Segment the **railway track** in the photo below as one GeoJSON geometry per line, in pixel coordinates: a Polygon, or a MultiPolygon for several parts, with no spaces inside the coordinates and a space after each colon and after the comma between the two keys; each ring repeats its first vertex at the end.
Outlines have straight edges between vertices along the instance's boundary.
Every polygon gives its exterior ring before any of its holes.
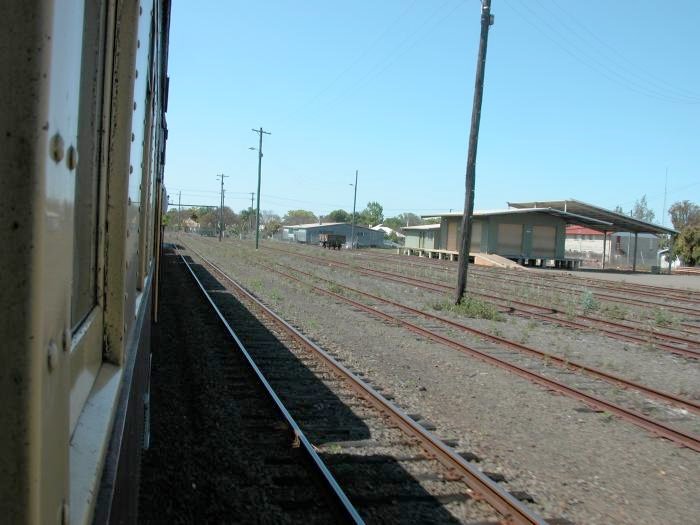
{"type": "MultiPolygon", "coordinates": [[[[212,305],[223,318],[236,319],[236,331],[228,330],[247,351],[280,400],[298,422],[299,432],[303,431],[319,457],[362,519],[396,524],[410,515],[411,521],[457,523],[456,514],[464,520],[509,523],[546,523],[539,516],[414,420],[398,409],[376,390],[362,381],[331,356],[306,338],[229,277],[223,270],[191,249],[203,263],[201,267],[192,269],[212,305]]],[[[549,523],[566,523],[566,520],[554,520],[549,523]]]]}
{"type": "MultiPolygon", "coordinates": [[[[613,282],[609,282],[611,286],[596,284],[600,281],[578,277],[568,279],[558,274],[554,276],[530,276],[526,271],[502,269],[496,270],[472,265],[469,271],[477,277],[499,282],[503,281],[518,284],[528,284],[536,287],[541,286],[546,289],[552,288],[552,281],[561,282],[568,282],[575,286],[582,287],[581,293],[593,289],[608,291],[613,288],[621,293],[646,295],[664,298],[669,301],[685,301],[694,305],[700,305],[700,293],[692,291],[685,291],[674,288],[667,288],[644,285],[633,285],[629,282],[627,288],[621,288],[613,282]],[[512,279],[503,276],[512,275],[516,279],[512,279]],[[667,289],[678,293],[668,294],[667,289]]],[[[671,324],[651,328],[657,333],[671,340],[676,340],[682,344],[688,343],[689,336],[700,336],[700,325],[685,321],[676,321],[671,324]],[[675,336],[668,331],[686,335],[675,336]]],[[[442,270],[453,279],[457,262],[432,259],[426,259],[413,257],[411,261],[401,260],[401,264],[411,267],[438,269],[442,270]]],[[[650,331],[649,320],[625,319],[625,325],[630,325],[641,331],[650,331]]],[[[397,262],[396,256],[373,254],[361,254],[361,259],[377,260],[389,263],[397,262]]],[[[680,314],[696,317],[696,323],[700,323],[700,307],[685,309],[680,314]]],[[[636,301],[632,303],[622,298],[620,304],[630,304],[638,308],[648,309],[650,302],[636,301]]],[[[603,322],[607,321],[589,313],[588,317],[603,322]]],[[[557,286],[556,289],[570,294],[570,289],[557,286]]],[[[596,293],[595,298],[604,298],[605,294],[596,293]]],[[[655,303],[656,308],[663,308],[667,305],[655,303]]],[[[494,288],[484,288],[489,291],[494,288]]]]}
{"type": "MultiPolygon", "coordinates": [[[[323,288],[311,285],[315,291],[322,293],[382,320],[397,324],[428,339],[465,353],[486,362],[516,374],[540,385],[583,402],[597,410],[608,412],[664,438],[691,449],[700,452],[700,436],[672,428],[665,423],[651,419],[642,413],[625,407],[543,375],[513,363],[501,356],[467,344],[436,332],[434,328],[426,328],[416,323],[413,315],[409,317],[388,313],[386,308],[381,309],[374,305],[368,305],[323,288]]],[[[696,413],[699,408],[695,402],[676,398],[675,402],[686,405],[696,413]]],[[[669,395],[656,391],[655,396],[666,397],[666,401],[671,402],[675,396],[669,395]]],[[[295,280],[308,287],[308,282],[302,281],[284,272],[285,277],[295,280]]],[[[640,385],[635,384],[635,388],[644,391],[650,395],[652,390],[640,385]]],[[[631,382],[615,377],[628,387],[632,387],[631,382]]],[[[430,316],[435,320],[443,320],[435,316],[430,316]]],[[[393,302],[391,306],[402,306],[393,302]]],[[[390,303],[384,300],[376,302],[390,303]]],[[[607,375],[610,380],[614,376],[607,375]]]]}
{"type": "MultiPolygon", "coordinates": [[[[472,292],[474,296],[481,297],[498,306],[522,316],[581,330],[589,330],[593,328],[611,338],[644,345],[652,342],[656,348],[686,357],[696,359],[700,359],[700,352],[696,350],[700,344],[694,340],[652,332],[641,334],[636,328],[610,321],[604,321],[586,316],[577,316],[578,321],[569,319],[567,315],[555,309],[495,296],[472,292]],[[674,343],[684,344],[685,348],[678,346],[674,343]]],[[[444,293],[452,293],[454,287],[432,281],[404,276],[390,272],[357,266],[339,261],[322,258],[275,248],[266,247],[265,249],[279,252],[338,267],[345,268],[357,273],[381,278],[435,292],[444,293]]]]}
{"type": "MultiPolygon", "coordinates": [[[[313,282],[323,282],[332,287],[341,289],[370,300],[374,305],[380,305],[389,306],[403,313],[409,314],[414,319],[418,316],[473,335],[496,344],[540,359],[568,371],[580,374],[586,374],[592,377],[606,381],[612,385],[637,391],[651,398],[657,399],[674,406],[696,414],[700,414],[700,403],[652,388],[640,384],[569,359],[565,359],[520,343],[515,342],[437,315],[433,314],[345,285],[277,262],[277,266],[284,268],[287,272],[282,272],[272,267],[262,264],[264,268],[301,283],[303,282],[288,272],[292,272],[308,277],[313,282]]],[[[303,284],[310,285],[309,281],[303,284]]]]}
{"type": "MultiPolygon", "coordinates": [[[[524,282],[549,285],[552,281],[565,282],[578,287],[608,291],[612,290],[626,295],[637,294],[657,298],[664,298],[689,302],[693,304],[700,304],[700,293],[695,291],[652,285],[640,285],[632,283],[626,283],[622,285],[613,281],[609,281],[602,285],[600,280],[593,279],[581,276],[566,276],[559,273],[552,275],[539,274],[535,276],[527,272],[517,271],[518,282],[524,282]]],[[[456,269],[458,263],[451,261],[439,260],[413,257],[409,263],[413,265],[439,267],[449,271],[456,269]]],[[[512,275],[512,272],[504,269],[493,269],[482,267],[473,269],[480,274],[491,274],[499,277],[512,275]]],[[[373,253],[364,253],[364,257],[393,261],[400,257],[395,255],[390,256],[373,253]]],[[[406,263],[405,259],[411,259],[410,257],[404,256],[401,264],[406,263]]]]}

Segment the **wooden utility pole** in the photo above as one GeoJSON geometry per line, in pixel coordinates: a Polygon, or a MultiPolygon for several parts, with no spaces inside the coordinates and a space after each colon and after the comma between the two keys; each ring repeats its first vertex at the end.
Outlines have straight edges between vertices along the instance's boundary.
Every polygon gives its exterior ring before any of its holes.
{"type": "Polygon", "coordinates": [[[490,12],[491,0],[482,0],[481,31],[476,76],[467,161],[465,205],[461,225],[461,234],[458,259],[459,263],[458,270],[458,280],[455,292],[455,304],[461,303],[464,297],[467,283],[467,276],[469,260],[469,252],[471,241],[471,230],[474,199],[475,175],[475,168],[483,91],[488,35],[489,28],[493,23],[493,17],[490,12]]]}

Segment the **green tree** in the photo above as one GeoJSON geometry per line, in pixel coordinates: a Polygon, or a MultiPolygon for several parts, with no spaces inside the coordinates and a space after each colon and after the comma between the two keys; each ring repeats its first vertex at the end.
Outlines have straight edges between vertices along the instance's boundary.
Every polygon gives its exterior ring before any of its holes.
{"type": "Polygon", "coordinates": [[[325,221],[332,222],[351,222],[351,214],[341,209],[339,209],[331,212],[325,217],[325,221]]]}
{"type": "Polygon", "coordinates": [[[361,216],[361,222],[365,223],[369,225],[374,226],[382,223],[383,219],[383,208],[377,201],[372,201],[368,203],[366,208],[362,211],[361,216]]]}
{"type": "Polygon", "coordinates": [[[616,205],[613,211],[616,213],[625,215],[623,208],[620,205],[616,205]]]}
{"type": "Polygon", "coordinates": [[[682,200],[671,205],[668,211],[674,228],[679,231],[683,230],[686,226],[696,226],[700,225],[700,206],[687,200],[682,200]]]}
{"type": "Polygon", "coordinates": [[[302,224],[313,223],[318,222],[318,219],[314,213],[310,211],[299,209],[301,210],[290,210],[286,213],[282,219],[282,223],[285,225],[297,225],[302,224]]]}
{"type": "Polygon", "coordinates": [[[645,194],[635,202],[634,206],[630,212],[629,215],[634,218],[640,220],[648,222],[652,222],[654,220],[655,214],[648,206],[645,194]]]}
{"type": "Polygon", "coordinates": [[[700,226],[687,226],[676,236],[672,250],[672,254],[679,257],[684,264],[690,266],[694,266],[700,263],[700,226]]]}
{"type": "Polygon", "coordinates": [[[383,224],[397,231],[398,231],[403,227],[419,225],[423,224],[424,221],[417,215],[413,213],[409,212],[405,212],[394,217],[384,219],[383,224]]]}
{"type": "Polygon", "coordinates": [[[266,222],[264,227],[264,231],[266,235],[271,236],[281,231],[283,226],[281,221],[277,218],[273,218],[266,222]]]}
{"type": "Polygon", "coordinates": [[[255,225],[256,215],[256,211],[251,207],[243,210],[239,213],[239,218],[238,223],[240,232],[247,232],[254,231],[255,225]]]}

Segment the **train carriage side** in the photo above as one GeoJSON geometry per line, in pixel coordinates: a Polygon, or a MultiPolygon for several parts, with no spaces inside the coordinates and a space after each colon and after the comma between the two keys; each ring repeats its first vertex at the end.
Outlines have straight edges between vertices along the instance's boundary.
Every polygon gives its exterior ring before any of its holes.
{"type": "Polygon", "coordinates": [[[0,95],[0,308],[0,515],[6,523],[98,523],[134,521],[148,382],[150,324],[157,309],[157,280],[164,190],[162,182],[166,140],[167,62],[170,0],[10,0],[0,20],[0,95]]]}

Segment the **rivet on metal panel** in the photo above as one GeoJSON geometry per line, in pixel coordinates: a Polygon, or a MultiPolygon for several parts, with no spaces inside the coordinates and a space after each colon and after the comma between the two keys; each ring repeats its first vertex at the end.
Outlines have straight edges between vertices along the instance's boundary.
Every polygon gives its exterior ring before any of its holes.
{"type": "Polygon", "coordinates": [[[128,197],[128,205],[131,206],[132,204],[132,202],[131,197],[128,197]]]}
{"type": "Polygon", "coordinates": [[[72,340],[72,335],[70,329],[66,328],[63,333],[62,344],[62,348],[64,352],[66,352],[70,349],[72,340]]]}
{"type": "Polygon", "coordinates": [[[135,140],[135,136],[133,132],[131,135],[131,141],[133,142],[135,140]]]}
{"type": "Polygon", "coordinates": [[[58,349],[56,344],[52,339],[49,343],[47,353],[47,361],[49,372],[55,369],[57,365],[57,359],[58,349]]]}
{"type": "MultiPolygon", "coordinates": [[[[126,236],[128,239],[130,235],[130,231],[128,228],[126,231],[126,236]]],[[[128,265],[128,260],[127,262],[127,267],[128,265]]]]}
{"type": "Polygon", "coordinates": [[[130,165],[129,172],[130,174],[133,173],[133,165],[130,165]]]}
{"type": "Polygon", "coordinates": [[[138,39],[137,42],[137,48],[140,48],[140,39],[138,39]]]}
{"type": "Polygon", "coordinates": [[[135,70],[135,78],[138,78],[138,70],[135,70]]]}
{"type": "Polygon", "coordinates": [[[133,107],[133,108],[135,112],[137,108],[137,104],[135,101],[133,107]]]}
{"type": "Polygon", "coordinates": [[[139,8],[139,15],[142,15],[143,10],[141,5],[139,8]]]}
{"type": "Polygon", "coordinates": [[[66,161],[68,169],[72,171],[77,167],[78,157],[77,151],[74,145],[70,145],[67,151],[66,161]]]}
{"type": "Polygon", "coordinates": [[[57,163],[63,159],[64,155],[64,141],[60,134],[56,133],[50,140],[50,154],[52,159],[57,163]]]}

